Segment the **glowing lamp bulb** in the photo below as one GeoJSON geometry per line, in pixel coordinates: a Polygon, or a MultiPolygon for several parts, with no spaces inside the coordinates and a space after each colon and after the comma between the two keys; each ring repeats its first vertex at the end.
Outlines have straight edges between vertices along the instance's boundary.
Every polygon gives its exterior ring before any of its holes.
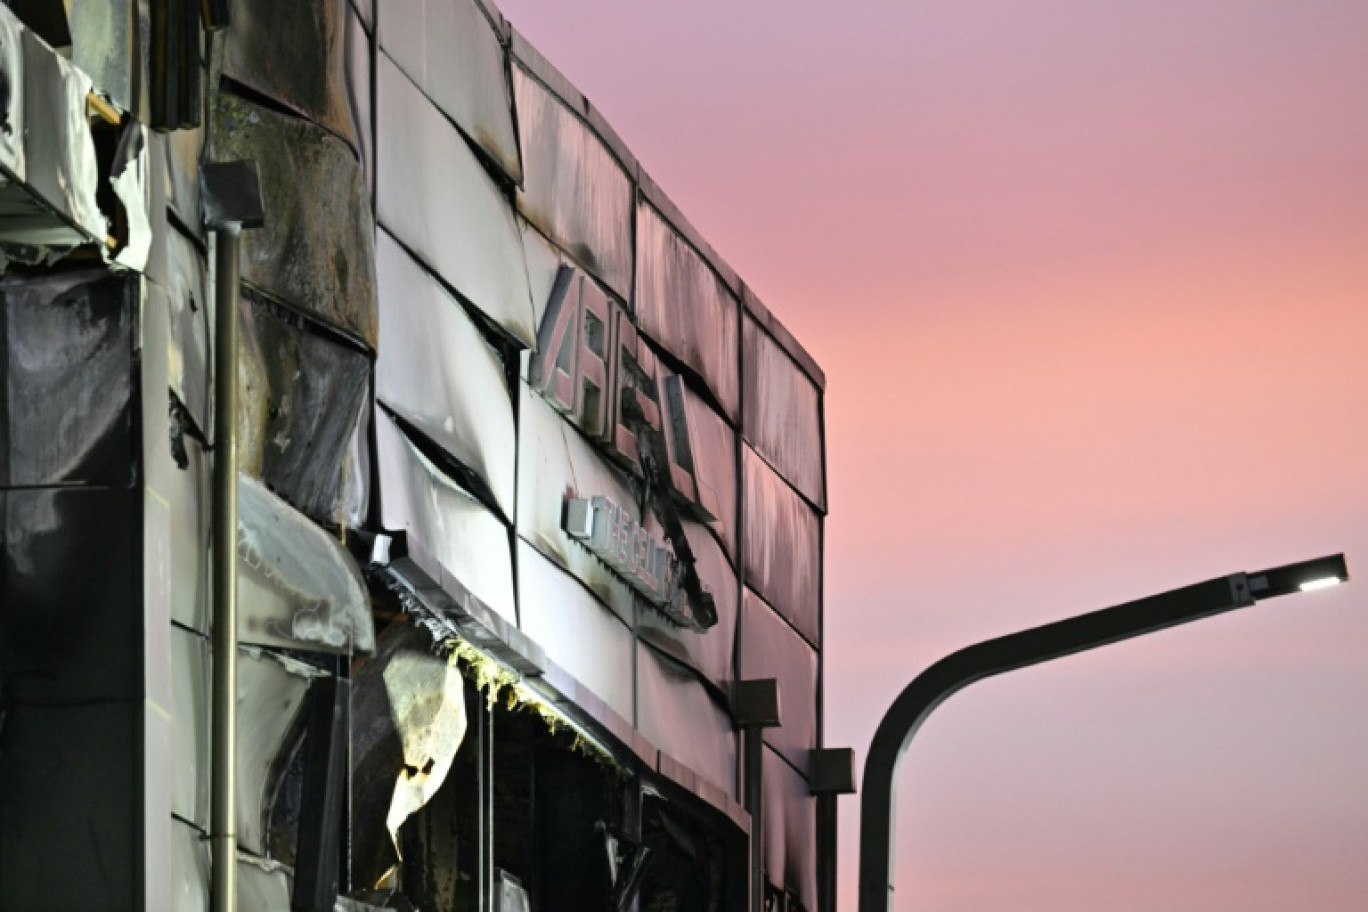
{"type": "Polygon", "coordinates": [[[1340,578],[1333,576],[1311,580],[1300,584],[1300,591],[1311,591],[1333,587],[1339,585],[1342,581],[1340,578]]]}

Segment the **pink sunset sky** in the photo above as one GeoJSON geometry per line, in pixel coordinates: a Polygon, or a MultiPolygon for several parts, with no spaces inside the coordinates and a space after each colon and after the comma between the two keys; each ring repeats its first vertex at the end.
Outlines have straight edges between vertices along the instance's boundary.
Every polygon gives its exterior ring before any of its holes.
{"type": "MultiPolygon", "coordinates": [[[[983,638],[1200,580],[1343,550],[1364,579],[1337,590],[1301,595],[975,686],[947,703],[928,722],[902,767],[896,908],[953,912],[1177,912],[1368,909],[1368,107],[1368,4],[1358,0],[1039,0],[1031,2],[497,0],[507,17],[600,107],[654,177],[826,369],[831,514],[826,549],[827,744],[855,746],[861,759],[879,716],[901,687],[936,658],[983,638]]],[[[854,909],[858,804],[842,803],[842,907],[854,909]]]]}

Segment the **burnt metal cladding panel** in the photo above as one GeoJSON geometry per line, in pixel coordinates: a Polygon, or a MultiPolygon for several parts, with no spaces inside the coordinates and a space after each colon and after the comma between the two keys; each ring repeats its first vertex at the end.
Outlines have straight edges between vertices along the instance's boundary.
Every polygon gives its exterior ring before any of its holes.
{"type": "Polygon", "coordinates": [[[386,529],[406,532],[467,590],[511,623],[517,622],[511,549],[507,528],[493,513],[421,454],[387,414],[379,411],[376,416],[378,460],[381,484],[382,524],[386,529]]]}
{"type": "Polygon", "coordinates": [[[68,5],[67,17],[72,39],[71,60],[80,69],[91,77],[95,85],[123,109],[136,112],[138,45],[139,28],[144,26],[139,17],[137,0],[102,0],[102,2],[79,2],[68,5]]]}
{"type": "Polygon", "coordinates": [[[782,726],[765,730],[765,741],[785,756],[791,764],[805,770],[809,751],[817,747],[817,687],[818,653],[749,588],[744,593],[740,630],[739,675],[744,680],[774,678],[779,682],[782,726]]]}
{"type": "Polygon", "coordinates": [[[523,632],[544,649],[548,657],[591,691],[619,715],[628,720],[634,718],[633,665],[633,637],[630,629],[570,576],[521,540],[518,545],[518,578],[523,632]]]}
{"type": "Polygon", "coordinates": [[[707,491],[703,498],[705,503],[716,504],[719,511],[715,521],[708,524],[720,537],[729,559],[734,560],[736,554],[738,503],[737,468],[736,461],[738,438],[732,427],[687,386],[682,386],[689,430],[696,483],[707,491]]]}
{"type": "Polygon", "coordinates": [[[536,331],[521,241],[511,204],[455,128],[387,56],[377,57],[379,145],[377,152],[378,214],[380,223],[435,273],[499,327],[526,346],[535,345],[536,331]]]}
{"type": "Polygon", "coordinates": [[[361,159],[368,187],[374,188],[374,124],[371,91],[371,72],[370,38],[355,10],[348,13],[344,43],[345,47],[345,71],[348,97],[361,149],[361,159]]]}
{"type": "Polygon", "coordinates": [[[219,92],[214,103],[209,159],[215,161],[256,160],[263,196],[269,210],[264,227],[243,233],[243,280],[274,297],[356,337],[374,348],[377,332],[371,218],[360,162],[348,144],[312,122],[276,112],[226,92],[219,92]]]}
{"type": "Polygon", "coordinates": [[[319,522],[333,526],[346,522],[357,511],[348,494],[366,486],[354,484],[351,477],[363,469],[348,453],[348,445],[367,394],[370,360],[360,349],[323,337],[290,311],[252,294],[241,296],[241,343],[238,365],[241,398],[238,418],[240,471],[259,478],[284,499],[319,522]]]}
{"type": "Polygon", "coordinates": [[[222,74],[323,125],[356,148],[358,135],[348,106],[344,67],[344,32],[348,9],[347,0],[318,0],[303,3],[274,0],[234,0],[232,26],[224,31],[226,38],[222,74]]]}
{"type": "Polygon", "coordinates": [[[740,303],[708,264],[648,203],[637,205],[637,258],[636,307],[641,329],[695,371],[734,422],[738,415],[739,395],[738,358],[740,303]]]}
{"type": "Polygon", "coordinates": [[[605,458],[568,422],[524,382],[519,410],[520,430],[519,436],[517,529],[520,537],[583,583],[625,622],[632,622],[634,597],[629,586],[583,545],[570,539],[561,524],[566,495],[584,498],[603,495],[628,512],[634,521],[642,521],[630,478],[605,458]]]}
{"type": "Polygon", "coordinates": [[[737,740],[731,718],[722,704],[706,690],[691,672],[643,644],[637,644],[637,680],[638,728],[645,737],[673,758],[682,762],[725,794],[735,799],[737,740]]]}
{"type": "Polygon", "coordinates": [[[24,73],[22,24],[7,7],[0,7],[0,77],[9,90],[0,96],[0,165],[13,176],[22,179],[26,172],[24,161],[24,73]]]}
{"type": "Polygon", "coordinates": [[[503,362],[456,300],[383,230],[377,240],[377,270],[381,285],[381,343],[376,368],[377,398],[479,477],[487,485],[504,516],[513,517],[516,445],[514,415],[503,362]]]}
{"type": "Polygon", "coordinates": [[[623,299],[630,298],[633,261],[632,227],[634,191],[631,179],[600,138],[570,109],[519,66],[512,66],[513,87],[523,154],[524,181],[518,196],[518,210],[623,299]]]}
{"type": "Polygon", "coordinates": [[[173,680],[171,713],[172,717],[172,811],[181,818],[207,830],[209,791],[209,641],[207,637],[178,628],[172,628],[171,636],[173,680]]]}
{"type": "Polygon", "coordinates": [[[810,795],[807,781],[790,767],[778,754],[766,747],[762,761],[765,795],[765,864],[768,881],[797,895],[807,909],[816,909],[816,832],[815,801],[810,795]]]}
{"type": "Polygon", "coordinates": [[[43,278],[9,278],[0,283],[0,487],[54,485],[131,485],[135,478],[132,393],[133,322],[136,281],[100,273],[67,273],[43,278]]]}
{"type": "Polygon", "coordinates": [[[513,121],[512,100],[507,75],[505,51],[492,25],[473,0],[385,0],[380,6],[380,45],[398,65],[463,133],[489,156],[509,179],[518,184],[523,179],[513,121]]]}
{"type": "Polygon", "coordinates": [[[638,631],[643,640],[700,673],[723,693],[729,692],[733,676],[733,662],[738,613],[738,582],[736,574],[715,539],[698,523],[684,521],[683,527],[696,561],[696,568],[705,589],[712,594],[718,618],[717,625],[703,632],[673,624],[658,611],[642,611],[638,618],[638,631]]]}
{"type": "Polygon", "coordinates": [[[820,576],[819,517],[812,507],[747,446],[742,448],[745,495],[744,525],[745,533],[745,580],[811,642],[820,645],[818,615],[820,576]]]}
{"type": "Polygon", "coordinates": [[[159,254],[150,259],[146,276],[153,282],[148,293],[154,297],[165,294],[169,318],[168,382],[173,393],[192,416],[195,426],[207,435],[211,432],[210,417],[210,323],[212,319],[206,281],[206,269],[204,259],[192,241],[178,230],[168,229],[162,233],[164,243],[160,245],[159,254]]]}
{"type": "Polygon", "coordinates": [[[787,353],[748,316],[744,322],[745,436],[760,454],[793,486],[819,508],[825,508],[823,461],[823,442],[821,436],[818,389],[787,353]]]}

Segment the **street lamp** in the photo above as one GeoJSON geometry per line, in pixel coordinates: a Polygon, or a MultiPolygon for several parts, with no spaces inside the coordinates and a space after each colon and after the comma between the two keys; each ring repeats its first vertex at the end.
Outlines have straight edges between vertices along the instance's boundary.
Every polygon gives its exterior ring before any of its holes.
{"type": "Polygon", "coordinates": [[[877,727],[866,762],[861,796],[859,912],[889,912],[892,887],[893,825],[896,771],[911,740],[928,715],[948,697],[974,681],[1254,604],[1266,598],[1331,586],[1349,579],[1344,555],[1340,554],[1248,574],[1238,573],[979,643],[941,659],[911,682],[895,700],[877,727]]]}

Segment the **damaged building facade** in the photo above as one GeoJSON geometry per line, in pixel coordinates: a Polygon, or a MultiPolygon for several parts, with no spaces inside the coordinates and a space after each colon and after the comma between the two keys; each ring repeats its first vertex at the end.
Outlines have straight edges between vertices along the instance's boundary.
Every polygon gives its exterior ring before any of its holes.
{"type": "Polygon", "coordinates": [[[817,909],[822,674],[823,372],[686,220],[592,105],[485,0],[65,0],[0,4],[0,905],[4,910],[205,909],[210,907],[212,812],[212,499],[216,421],[231,420],[237,436],[235,796],[237,908],[714,912],[817,909]],[[203,164],[253,161],[266,218],[241,236],[236,414],[215,415],[216,235],[205,228],[203,164]]]}

